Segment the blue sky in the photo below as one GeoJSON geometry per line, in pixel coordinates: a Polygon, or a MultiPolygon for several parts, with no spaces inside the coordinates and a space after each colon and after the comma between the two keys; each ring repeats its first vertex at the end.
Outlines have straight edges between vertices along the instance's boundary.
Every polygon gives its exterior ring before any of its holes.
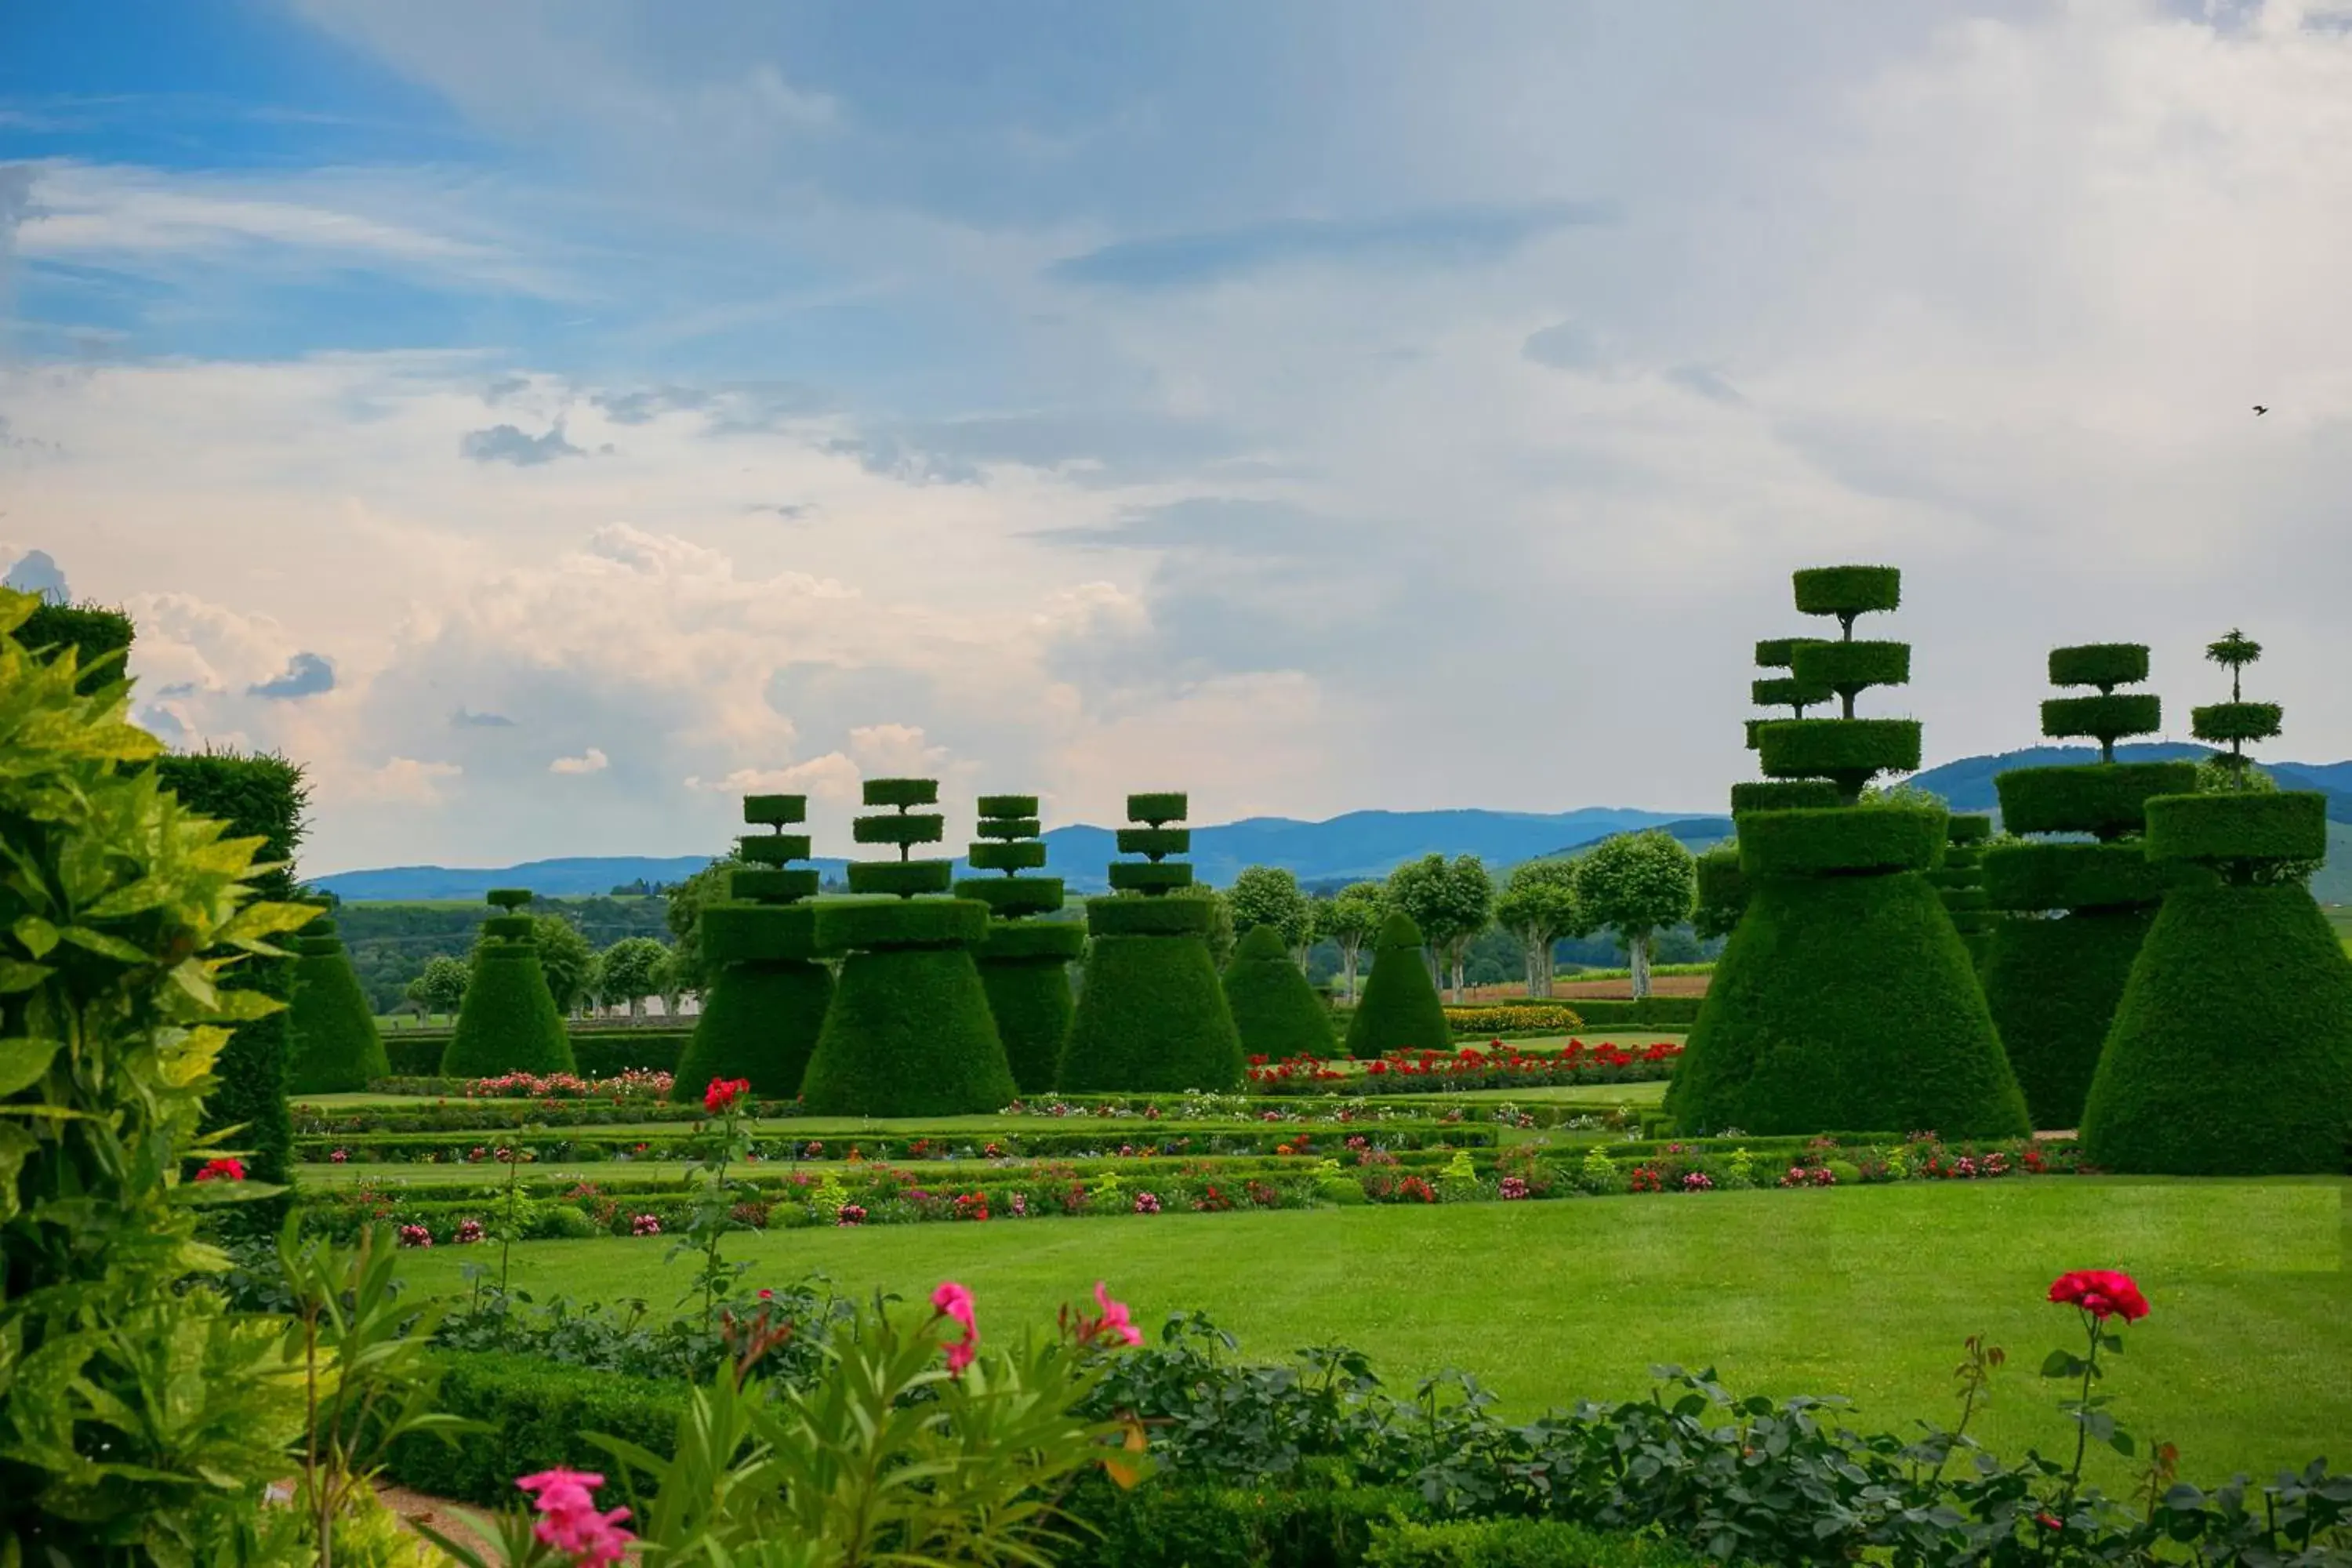
{"type": "Polygon", "coordinates": [[[2263,636],[2294,755],[2352,752],[2352,699],[2336,683],[2352,391],[2352,14],[2342,3],[1632,6],[1516,0],[1465,8],[1373,0],[1156,6],[222,1],[8,8],[0,29],[0,551],[44,551],[77,591],[136,611],[144,716],[174,740],[283,747],[314,773],[313,867],[717,848],[744,787],[809,788],[833,843],[862,773],[937,770],[956,792],[1038,789],[1055,820],[1108,819],[1126,789],[1189,784],[1205,818],[1433,805],[1715,807],[1738,777],[1748,643],[1790,631],[1789,569],[1854,557],[1902,563],[1918,679],[1880,707],[1926,719],[1931,759],[2029,742],[2047,647],[2104,637],[2151,641],[2176,730],[2210,690],[2194,650],[2232,622],[2263,636]]]}

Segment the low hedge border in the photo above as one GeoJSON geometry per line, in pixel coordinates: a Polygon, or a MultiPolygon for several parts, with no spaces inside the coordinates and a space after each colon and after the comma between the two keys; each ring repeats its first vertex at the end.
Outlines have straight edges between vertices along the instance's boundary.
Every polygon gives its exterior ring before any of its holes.
{"type": "MultiPolygon", "coordinates": [[[[627,1026],[583,1030],[576,1022],[566,1028],[577,1072],[585,1077],[611,1077],[628,1070],[674,1071],[691,1034],[690,1028],[655,1028],[627,1026]]],[[[383,1039],[394,1077],[430,1077],[436,1074],[451,1034],[447,1031],[389,1031],[383,1039]]]]}

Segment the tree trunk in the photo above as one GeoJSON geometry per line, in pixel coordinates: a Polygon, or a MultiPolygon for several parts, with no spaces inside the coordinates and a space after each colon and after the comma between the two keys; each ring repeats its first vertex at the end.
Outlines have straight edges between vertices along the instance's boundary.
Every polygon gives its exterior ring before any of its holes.
{"type": "Polygon", "coordinates": [[[1466,942],[1454,946],[1449,955],[1452,984],[1452,1000],[1456,1006],[1462,1004],[1465,980],[1465,958],[1466,942]]]}
{"type": "Polygon", "coordinates": [[[644,997],[633,996],[628,1000],[629,1018],[632,1025],[642,1024],[644,1017],[644,997]]]}
{"type": "Polygon", "coordinates": [[[1634,1000],[1645,999],[1650,994],[1649,931],[1643,931],[1629,934],[1629,952],[1631,963],[1632,993],[1634,1000]]]}
{"type": "Polygon", "coordinates": [[[1522,935],[1524,985],[1524,994],[1531,1000],[1541,996],[1540,956],[1537,943],[1529,936],[1522,935]]]}
{"type": "Polygon", "coordinates": [[[1360,947],[1353,943],[1341,946],[1341,955],[1345,982],[1345,994],[1347,1001],[1352,1005],[1357,1000],[1357,980],[1360,947]]]}

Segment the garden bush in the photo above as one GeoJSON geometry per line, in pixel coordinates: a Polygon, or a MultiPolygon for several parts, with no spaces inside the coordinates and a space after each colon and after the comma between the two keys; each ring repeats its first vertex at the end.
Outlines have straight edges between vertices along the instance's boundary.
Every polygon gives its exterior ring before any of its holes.
{"type": "Polygon", "coordinates": [[[1015,1083],[1024,1095],[1051,1089],[1076,1013],[1068,969],[1085,952],[1086,931],[1075,922],[1042,923],[1031,918],[1062,910],[1066,898],[1062,879],[1024,874],[1043,868],[1046,859],[1035,795],[986,795],[979,799],[979,840],[971,846],[968,858],[974,870],[1001,873],[960,880],[954,888],[959,897],[985,903],[995,914],[977,955],[982,981],[1015,1083]]]}
{"type": "Polygon", "coordinates": [[[808,858],[809,838],[780,829],[805,821],[805,795],[757,794],[743,800],[743,820],[772,831],[739,839],[738,858],[747,864],[727,874],[730,900],[703,906],[695,928],[702,972],[712,976],[694,1031],[676,1067],[671,1095],[679,1102],[698,1102],[712,1079],[744,1079],[762,1100],[797,1097],[832,1000],[831,973],[814,959],[814,913],[807,900],[818,890],[817,871],[791,864],[808,858]]]}
{"type": "Polygon", "coordinates": [[[77,658],[79,689],[87,695],[124,676],[126,656],[134,639],[135,625],[121,610],[92,605],[69,605],[43,600],[14,628],[13,638],[29,651],[46,660],[70,647],[77,658]]]}
{"type": "Polygon", "coordinates": [[[1383,921],[1373,943],[1373,962],[1361,999],[1349,1020],[1346,1037],[1346,1053],[1358,1058],[1376,1058],[1391,1050],[1448,1049],[1453,1045],[1453,1031],[1423,957],[1422,933],[1412,919],[1401,910],[1392,910],[1383,921]]]}
{"type": "Polygon", "coordinates": [[[1899,604],[1899,572],[1860,565],[1798,571],[1793,584],[1799,610],[1838,618],[1844,639],[1800,645],[1790,650],[1796,677],[1835,690],[1844,718],[1764,721],[1756,736],[1763,772],[1779,778],[1831,778],[1847,805],[1741,811],[1737,817],[1747,904],[1719,961],[1666,1095],[1665,1108],[1687,1132],[1736,1126],[1756,1133],[1797,1133],[1841,1126],[1931,1128],[1963,1136],[2010,1136],[2028,1130],[2024,1102],[1995,1032],[1969,954],[1940,893],[1924,876],[1942,859],[1950,828],[1948,812],[1899,800],[1861,802],[1862,790],[1876,773],[1916,768],[1921,740],[1916,721],[1854,718],[1855,698],[1870,686],[1907,679],[1908,658],[1890,652],[1903,644],[1853,642],[1854,620],[1899,604]]]}
{"type": "Polygon", "coordinates": [[[1129,795],[1129,826],[1117,831],[1118,852],[1144,856],[1143,860],[1113,862],[1107,872],[1116,896],[1087,900],[1089,938],[1078,1005],[1055,1080],[1063,1091],[1162,1091],[1237,1089],[1245,1078],[1244,1053],[1206,940],[1215,912],[1209,900],[1168,895],[1192,883],[1192,867],[1169,858],[1190,849],[1190,830],[1170,825],[1184,818],[1189,803],[1182,794],[1169,792],[1129,795]]]}
{"type": "Polygon", "coordinates": [[[814,937],[819,952],[845,954],[833,998],[803,1080],[803,1102],[813,1114],[913,1116],[994,1111],[1018,1094],[971,948],[986,936],[989,906],[973,900],[927,896],[947,893],[953,877],[950,861],[910,859],[912,846],[940,841],[945,830],[941,816],[908,808],[937,802],[937,782],[919,779],[866,780],[865,804],[893,808],[856,818],[857,842],[896,846],[898,861],[853,861],[847,875],[855,893],[887,892],[890,897],[830,901],[818,905],[814,937]]]}
{"type": "MultiPolygon", "coordinates": [[[[629,1070],[675,1072],[692,1033],[680,1029],[614,1027],[567,1029],[567,1040],[574,1058],[576,1071],[584,1077],[609,1078],[629,1070]]],[[[436,1078],[450,1031],[394,1030],[384,1034],[383,1043],[390,1063],[389,1076],[398,1078],[436,1078]]]]}
{"type": "Polygon", "coordinates": [[[658,1381],[558,1364],[520,1354],[439,1352],[434,1359],[440,1371],[439,1409],[485,1427],[453,1444],[430,1436],[404,1437],[394,1445],[386,1468],[388,1478],[416,1491],[486,1508],[503,1509],[515,1500],[515,1477],[556,1468],[598,1470],[611,1464],[611,1456],[590,1440],[588,1434],[602,1433],[667,1452],[688,1396],[680,1380],[658,1381]]]}
{"type": "Polygon", "coordinates": [[[1276,926],[1256,925],[1241,937],[1223,977],[1223,989],[1244,1053],[1277,1060],[1297,1054],[1328,1055],[1335,1047],[1336,1037],[1331,1014],[1292,957],[1276,926]]]}
{"type": "MultiPolygon", "coordinates": [[[[278,901],[291,901],[298,892],[292,862],[302,837],[307,794],[301,768],[278,755],[211,751],[199,753],[160,756],[154,764],[159,778],[186,809],[226,824],[226,837],[258,838],[254,885],[260,897],[278,901]]],[[[249,1151],[248,1170],[256,1179],[279,1184],[291,1179],[287,1162],[290,1128],[287,1099],[299,1020],[285,1007],[236,1026],[216,1066],[219,1085],[206,1097],[204,1128],[210,1131],[236,1127],[236,1146],[249,1151]]],[[[294,997],[302,960],[298,956],[266,958],[246,954],[228,973],[226,984],[289,1004],[294,997]]],[[[283,1205],[274,1202],[238,1208],[231,1228],[268,1234],[282,1220],[283,1205]]],[[[299,955],[299,941],[278,944],[299,955]]]]}
{"type": "Polygon", "coordinates": [[[2097,685],[2098,697],[2052,699],[2042,705],[2042,731],[2053,739],[2095,739],[2103,760],[2096,764],[2011,770],[1995,778],[2009,833],[2089,836],[2091,842],[2023,842],[1997,844],[1983,858],[1986,902],[2011,916],[1993,924],[1983,955],[1983,980],[1989,1005],[2037,1128],[2076,1127],[2118,1000],[2168,878],[2164,868],[2150,863],[2140,842],[2149,798],[2195,789],[2194,763],[2115,763],[2116,741],[2161,729],[2160,703],[2153,694],[2116,694],[2112,688],[2147,679],[2149,665],[2143,644],[2097,644],[2052,649],[2047,666],[2053,685],[2097,685]]]}
{"type": "Polygon", "coordinates": [[[1940,866],[1927,875],[1937,888],[1972,958],[1981,967],[1994,917],[1988,909],[1982,866],[1983,844],[1991,837],[1992,818],[1982,814],[1955,814],[1949,817],[1940,866]]]}
{"type": "Polygon", "coordinates": [[[302,1094],[358,1091],[392,1073],[391,1058],[331,915],[322,914],[294,939],[293,986],[288,1016],[290,1044],[287,1079],[289,1093],[302,1094]]]}
{"type": "Polygon", "coordinates": [[[564,1026],[539,963],[530,916],[510,912],[529,903],[531,894],[523,889],[492,889],[488,901],[507,912],[484,921],[457,1020],[438,1068],[440,1077],[481,1078],[519,1071],[543,1074],[576,1070],[564,1026]]]}
{"type": "Polygon", "coordinates": [[[2168,890],[2126,980],[2081,1115],[2081,1145],[2089,1161],[2118,1172],[2177,1174],[2344,1173],[2352,1156],[2352,964],[2303,879],[2315,847],[2325,849],[2324,802],[2316,794],[2262,794],[2248,788],[2242,742],[2277,732],[2275,707],[2242,701],[2241,675],[2261,648],[2234,631],[2207,651],[2232,672],[2231,702],[2193,710],[2193,731],[2201,740],[2231,742],[2234,787],[2211,795],[2156,795],[2147,803],[2148,857],[2203,873],[2168,890]]]}

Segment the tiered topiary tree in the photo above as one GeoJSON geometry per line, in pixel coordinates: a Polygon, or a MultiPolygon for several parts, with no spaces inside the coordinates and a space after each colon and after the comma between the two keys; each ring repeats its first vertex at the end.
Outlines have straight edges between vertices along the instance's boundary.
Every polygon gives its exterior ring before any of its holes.
{"type": "Polygon", "coordinates": [[[1374,1059],[1388,1050],[1452,1049],[1452,1031],[1423,957],[1422,931],[1408,915],[1395,910],[1384,921],[1373,943],[1373,964],[1346,1035],[1347,1050],[1353,1057],[1374,1059]]]}
{"type": "Polygon", "coordinates": [[[796,1097],[832,1000],[833,984],[829,969],[814,960],[814,908],[809,901],[820,888],[817,870],[792,863],[809,858],[810,837],[780,830],[805,822],[806,796],[798,795],[756,795],[743,800],[743,820],[772,831],[739,838],[738,858],[751,864],[726,872],[729,899],[702,905],[693,929],[699,950],[698,972],[709,976],[698,1022],[674,1076],[673,1100],[699,1102],[712,1079],[745,1079],[761,1100],[796,1097]]]}
{"type": "Polygon", "coordinates": [[[475,1079],[520,1071],[539,1074],[574,1070],[575,1065],[563,1024],[539,963],[532,916],[520,912],[534,897],[528,889],[490,889],[486,900],[501,912],[485,921],[453,1035],[441,1058],[440,1074],[448,1078],[475,1079]]]}
{"type": "Polygon", "coordinates": [[[2147,647],[2131,643],[2055,647],[2048,656],[2049,679],[2060,688],[2094,687],[2097,694],[2048,699],[2042,706],[2042,733],[2058,739],[2096,739],[2101,749],[2098,764],[2011,770],[1996,777],[2004,826],[2011,836],[2066,835],[2067,840],[2003,843],[1983,856],[1983,898],[1988,907],[2009,914],[1993,924],[1983,954],[1983,980],[1991,1013],[2037,1128],[2074,1128],[2127,976],[2165,889],[2165,868],[2149,861],[2141,840],[2147,798],[2197,788],[2193,762],[2114,763],[2114,744],[2123,737],[2154,733],[2161,728],[2160,700],[2153,693],[2116,691],[2147,679],[2147,647]]]}
{"type": "Polygon", "coordinates": [[[1292,956],[1278,927],[1258,924],[1242,935],[1222,981],[1225,995],[1244,1054],[1279,1060],[1303,1054],[1325,1058],[1335,1052],[1335,1037],[1330,1013],[1292,956]]]}
{"type": "MultiPolygon", "coordinates": [[[[1734,817],[1744,811],[1836,805],[1839,799],[1836,786],[1822,779],[1796,777],[1735,783],[1730,793],[1734,817]]],[[[1751,698],[1757,707],[1789,706],[1794,720],[1804,720],[1807,709],[1827,702],[1836,694],[1828,685],[1792,675],[1752,680],[1751,698]]],[[[1763,639],[1755,644],[1755,664],[1767,669],[1790,669],[1799,648],[1813,646],[1821,639],[1806,638],[1763,639]]],[[[1748,720],[1746,727],[1748,749],[1759,749],[1761,730],[1775,720],[1748,720]]],[[[1717,872],[1716,893],[1730,892],[1717,872]]]]}
{"type": "Polygon", "coordinates": [[[813,1113],[876,1116],[950,1115],[996,1110],[1016,1098],[1017,1090],[971,952],[988,937],[989,906],[975,900],[945,897],[952,880],[951,861],[910,858],[911,847],[944,839],[943,817],[908,808],[938,802],[937,780],[874,778],[863,784],[864,804],[889,809],[857,816],[853,826],[857,843],[896,846],[897,860],[852,862],[848,869],[851,890],[869,897],[823,902],[816,907],[814,934],[819,952],[845,954],[835,994],[802,1084],[803,1103],[813,1113]]]}
{"type": "Polygon", "coordinates": [[[968,858],[974,871],[1001,873],[961,879],[954,885],[957,896],[985,903],[995,915],[977,955],[981,977],[1017,1088],[1031,1096],[1052,1089],[1076,1009],[1067,967],[1084,953],[1086,930],[1075,921],[1043,922],[1030,918],[1063,909],[1066,890],[1060,878],[1024,875],[1046,865],[1046,847],[1039,838],[1038,797],[1032,795],[984,795],[978,800],[978,841],[971,844],[968,858]]]}
{"type": "Polygon", "coordinates": [[[1118,896],[1088,900],[1087,910],[1090,936],[1080,998],[1056,1081],[1064,1091],[1160,1091],[1226,1089],[1240,1086],[1245,1076],[1244,1053],[1205,940],[1215,912],[1210,899],[1164,896],[1192,885],[1193,867],[1169,858],[1190,850],[1190,830],[1174,826],[1187,816],[1188,799],[1182,793],[1149,793],[1127,797],[1130,826],[1118,830],[1118,850],[1146,858],[1110,864],[1108,879],[1118,896]]]}
{"type": "Polygon", "coordinates": [[[2242,745],[2278,734],[2281,709],[2242,700],[2241,674],[2261,647],[2234,630],[2207,652],[2231,671],[2231,700],[2191,710],[2193,735],[2231,748],[2225,764],[2239,786],[2210,794],[2158,795],[2145,800],[2147,858],[2177,874],[2131,968],[2083,1110],[2080,1129],[2084,1157],[2110,1171],[2177,1174],[2343,1173],[2352,1147],[2352,966],[2304,881],[2326,849],[2326,798],[2317,793],[2252,789],[2242,745]]]}
{"type": "Polygon", "coordinates": [[[1989,908],[1983,887],[1982,861],[1993,827],[1992,817],[1984,814],[1955,814],[1948,817],[1945,847],[1940,865],[1927,873],[1928,879],[1937,887],[1947,910],[1976,963],[1981,968],[1996,917],[1989,908]]]}
{"type": "Polygon", "coordinates": [[[1907,681],[1909,646],[1853,639],[1856,618],[1898,606],[1901,576],[1894,567],[1848,566],[1800,571],[1793,579],[1798,609],[1840,621],[1842,640],[1800,643],[1790,650],[1794,678],[1840,698],[1843,717],[1765,721],[1756,731],[1761,770],[1774,780],[1830,780],[1842,805],[1741,809],[1737,817],[1748,905],[1721,958],[1666,1100],[1681,1126],[1696,1131],[1735,1126],[1753,1133],[1933,1129],[1952,1136],[2007,1136],[2028,1131],[2024,1104],[1996,1036],[1967,952],[1937,891],[1921,874],[1937,862],[1948,830],[1947,812],[1902,801],[1858,803],[1872,777],[1918,767],[1921,740],[1917,721],[1853,717],[1855,697],[1871,687],[1907,681]]]}
{"type": "Polygon", "coordinates": [[[336,928],[331,898],[316,898],[320,913],[288,943],[295,953],[289,1019],[288,1089],[294,1094],[364,1090],[372,1079],[392,1076],[385,1043],[336,928]]]}

